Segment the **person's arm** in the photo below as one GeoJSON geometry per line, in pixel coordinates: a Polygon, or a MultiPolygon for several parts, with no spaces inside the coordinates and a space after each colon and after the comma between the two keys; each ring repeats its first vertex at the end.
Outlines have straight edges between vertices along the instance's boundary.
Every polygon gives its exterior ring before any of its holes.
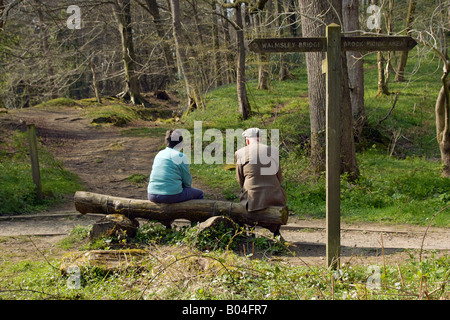
{"type": "Polygon", "coordinates": [[[282,170],[280,164],[278,170],[276,177],[277,176],[278,179],[281,185],[282,182],[282,170]]]}
{"type": "Polygon", "coordinates": [[[235,152],[236,173],[236,178],[239,184],[241,189],[243,188],[245,178],[244,176],[243,169],[243,165],[242,165],[237,157],[237,155],[235,152]]]}
{"type": "Polygon", "coordinates": [[[192,183],[192,177],[190,173],[189,166],[186,162],[183,161],[180,165],[181,171],[182,186],[185,187],[191,187],[192,183]]]}

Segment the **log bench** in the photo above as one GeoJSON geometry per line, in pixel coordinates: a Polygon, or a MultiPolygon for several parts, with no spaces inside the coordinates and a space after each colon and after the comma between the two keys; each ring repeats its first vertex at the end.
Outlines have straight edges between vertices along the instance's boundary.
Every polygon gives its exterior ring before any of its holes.
{"type": "Polygon", "coordinates": [[[129,218],[141,218],[159,221],[165,225],[169,225],[171,221],[178,219],[184,219],[194,222],[202,222],[214,216],[227,216],[237,223],[241,225],[257,226],[266,228],[275,234],[279,232],[280,225],[286,225],[288,218],[288,207],[270,207],[266,209],[252,212],[248,212],[242,204],[234,202],[214,200],[192,200],[178,203],[168,204],[156,203],[146,200],[132,199],[82,191],[77,191],[74,197],[75,209],[82,214],[90,213],[111,214],[122,214],[129,218]]]}

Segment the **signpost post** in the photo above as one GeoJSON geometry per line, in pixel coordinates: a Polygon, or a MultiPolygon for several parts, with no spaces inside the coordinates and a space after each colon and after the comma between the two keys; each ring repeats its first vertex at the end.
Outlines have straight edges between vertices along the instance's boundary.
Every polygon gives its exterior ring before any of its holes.
{"type": "Polygon", "coordinates": [[[270,52],[326,52],[326,58],[323,62],[323,71],[326,75],[326,233],[327,237],[326,248],[327,267],[339,268],[340,248],[340,119],[341,77],[342,73],[341,66],[341,55],[346,51],[409,51],[418,43],[410,37],[402,36],[373,36],[367,37],[363,36],[347,37],[341,35],[341,27],[336,24],[329,24],[326,29],[326,37],[308,38],[277,38],[255,39],[249,43],[249,49],[257,53],[270,52]]]}

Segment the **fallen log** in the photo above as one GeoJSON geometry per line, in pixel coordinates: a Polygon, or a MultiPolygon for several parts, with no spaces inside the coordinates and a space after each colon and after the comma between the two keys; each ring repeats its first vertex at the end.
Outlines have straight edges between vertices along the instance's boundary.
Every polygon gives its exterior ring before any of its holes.
{"type": "Polygon", "coordinates": [[[258,226],[266,228],[273,232],[277,231],[280,225],[286,225],[288,217],[288,207],[270,207],[266,209],[249,213],[244,206],[239,203],[213,200],[193,200],[171,204],[166,204],[156,203],[146,200],[139,200],[112,196],[81,191],[77,191],[74,197],[74,201],[76,210],[81,213],[122,214],[130,218],[142,218],[150,220],[155,220],[167,225],[172,221],[178,219],[186,219],[192,222],[201,222],[206,220],[211,217],[220,215],[229,217],[239,224],[243,225],[258,226]]]}

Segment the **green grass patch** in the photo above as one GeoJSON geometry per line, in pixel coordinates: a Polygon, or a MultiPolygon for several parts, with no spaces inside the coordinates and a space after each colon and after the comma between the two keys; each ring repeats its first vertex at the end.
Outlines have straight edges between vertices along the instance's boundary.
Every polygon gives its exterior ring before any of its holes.
{"type": "Polygon", "coordinates": [[[30,213],[47,209],[52,205],[60,202],[64,200],[64,196],[73,193],[82,188],[78,177],[74,174],[63,169],[61,162],[55,160],[43,145],[39,144],[38,149],[42,187],[44,198],[43,200],[37,200],[35,194],[35,186],[32,179],[31,170],[31,166],[28,154],[28,147],[26,134],[15,130],[9,143],[3,143],[0,147],[0,179],[1,183],[0,194],[0,215],[30,213]]]}
{"type": "Polygon", "coordinates": [[[137,114],[133,108],[120,104],[110,104],[112,105],[101,106],[89,107],[84,110],[84,116],[92,120],[92,123],[97,125],[106,124],[110,124],[120,126],[126,125],[129,122],[138,118],[137,114]]]}
{"type": "Polygon", "coordinates": [[[130,182],[139,185],[143,184],[147,184],[149,179],[148,175],[140,174],[132,174],[126,179],[130,182]]]}
{"type": "Polygon", "coordinates": [[[59,98],[52,99],[37,105],[35,107],[41,108],[52,107],[73,107],[77,105],[77,101],[73,100],[74,99],[61,97],[59,98]]]}

